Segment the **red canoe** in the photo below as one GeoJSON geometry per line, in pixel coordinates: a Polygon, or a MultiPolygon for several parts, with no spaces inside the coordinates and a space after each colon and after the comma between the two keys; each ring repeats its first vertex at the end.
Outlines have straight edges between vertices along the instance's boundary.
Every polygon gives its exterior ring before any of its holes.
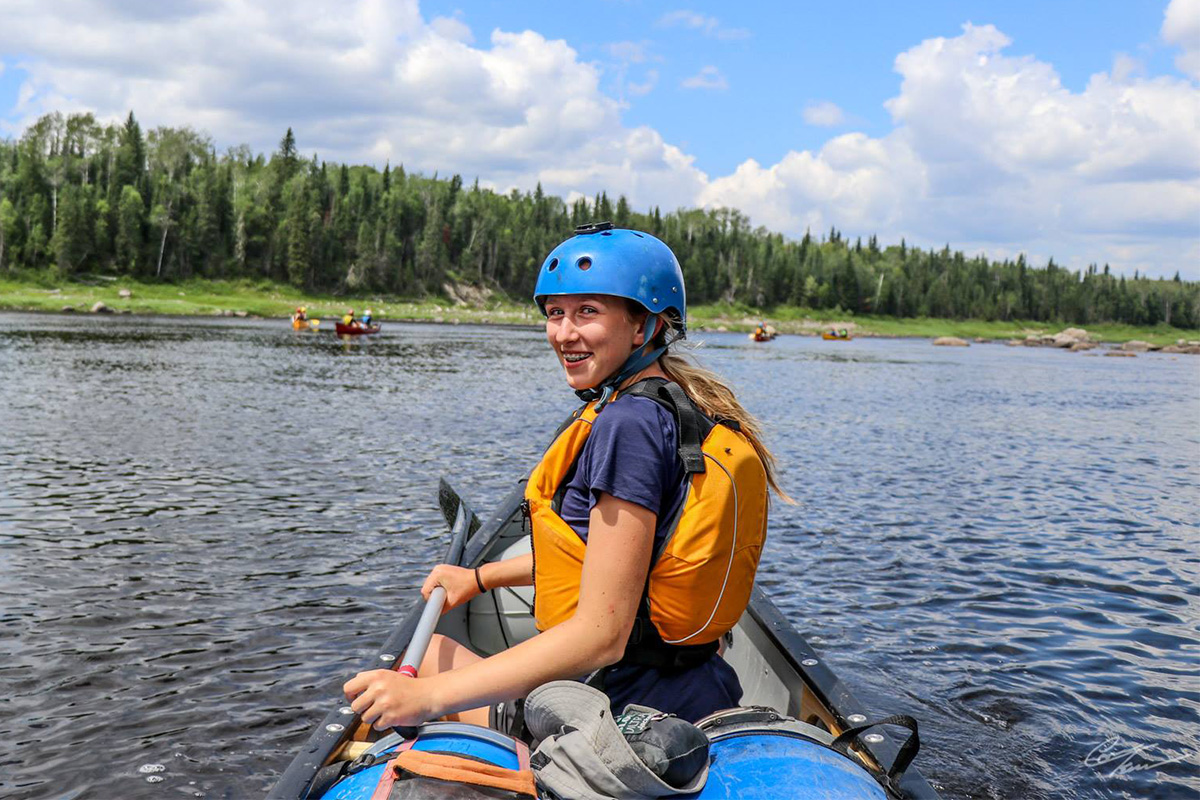
{"type": "Polygon", "coordinates": [[[381,328],[380,324],[365,326],[358,324],[347,325],[339,321],[336,325],[336,331],[337,335],[352,335],[375,334],[380,332],[381,328]]]}

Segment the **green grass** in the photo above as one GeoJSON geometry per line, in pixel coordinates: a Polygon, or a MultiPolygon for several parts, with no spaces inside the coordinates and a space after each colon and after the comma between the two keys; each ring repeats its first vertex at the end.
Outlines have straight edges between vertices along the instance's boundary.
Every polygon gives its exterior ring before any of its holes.
{"type": "MultiPolygon", "coordinates": [[[[288,285],[264,280],[211,281],[197,279],[179,283],[144,283],[129,279],[95,276],[72,282],[56,280],[50,273],[0,276],[0,310],[60,311],[66,306],[85,313],[99,300],[120,313],[212,316],[229,311],[264,317],[287,318],[299,304],[307,306],[310,318],[339,319],[348,308],[371,308],[378,319],[497,324],[540,325],[540,316],[531,303],[519,303],[498,294],[482,306],[462,306],[443,299],[413,299],[375,294],[344,296],[306,294],[288,285]],[[129,299],[118,296],[121,288],[132,291],[129,299]]],[[[848,328],[856,336],[916,337],[931,338],[942,336],[994,339],[1023,338],[1028,334],[1052,334],[1074,325],[1065,323],[999,322],[978,320],[908,319],[866,315],[840,315],[798,307],[778,307],[765,311],[738,304],[714,304],[689,307],[689,325],[694,329],[748,331],[764,320],[783,333],[816,335],[830,328],[848,328]]],[[[1152,328],[1115,324],[1083,325],[1097,341],[1118,342],[1140,339],[1160,346],[1180,340],[1200,340],[1200,332],[1161,325],[1152,328]]]]}
{"type": "Polygon", "coordinates": [[[189,315],[212,316],[228,311],[263,317],[289,317],[298,305],[307,306],[309,318],[328,319],[340,318],[351,306],[360,313],[370,307],[376,318],[454,322],[477,322],[507,324],[538,324],[537,310],[501,300],[478,307],[459,306],[444,300],[415,300],[370,294],[337,296],[304,293],[290,286],[267,281],[224,281],[192,280],[173,284],[147,283],[122,278],[115,280],[99,277],[82,282],[57,282],[43,278],[7,278],[0,278],[0,310],[59,311],[68,306],[79,312],[88,312],[96,302],[103,302],[114,311],[141,314],[189,315]],[[131,290],[130,298],[119,297],[122,289],[131,290]]]}

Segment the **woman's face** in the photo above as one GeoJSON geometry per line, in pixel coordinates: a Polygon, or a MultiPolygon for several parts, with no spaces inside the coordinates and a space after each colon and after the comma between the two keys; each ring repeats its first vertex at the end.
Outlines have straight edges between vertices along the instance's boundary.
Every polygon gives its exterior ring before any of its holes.
{"type": "Polygon", "coordinates": [[[632,319],[626,302],[621,298],[604,295],[549,296],[545,303],[547,314],[546,326],[547,338],[563,366],[568,384],[576,390],[596,387],[618,369],[634,349],[644,342],[644,334],[641,327],[645,319],[632,319]]]}

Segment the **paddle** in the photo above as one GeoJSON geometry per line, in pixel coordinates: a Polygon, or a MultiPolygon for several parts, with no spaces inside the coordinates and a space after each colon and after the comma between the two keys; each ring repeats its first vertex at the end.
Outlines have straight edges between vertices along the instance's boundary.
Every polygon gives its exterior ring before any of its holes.
{"type": "MultiPolygon", "coordinates": [[[[444,517],[451,528],[451,538],[443,562],[457,566],[461,560],[467,540],[480,528],[480,520],[445,480],[439,479],[439,503],[444,517]]],[[[444,607],[446,592],[444,587],[439,586],[434,588],[423,610],[400,665],[394,669],[401,675],[415,678],[444,607]]],[[[396,727],[397,732],[406,739],[416,735],[416,726],[396,727]]]]}

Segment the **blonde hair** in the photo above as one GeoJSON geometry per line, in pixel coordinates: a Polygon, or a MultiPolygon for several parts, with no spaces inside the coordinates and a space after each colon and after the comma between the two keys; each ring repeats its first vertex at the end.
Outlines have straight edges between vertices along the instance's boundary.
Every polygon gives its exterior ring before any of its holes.
{"type": "MultiPolygon", "coordinates": [[[[671,380],[679,385],[702,412],[710,418],[734,422],[756,451],[764,467],[769,487],[783,501],[790,504],[795,502],[783,489],[778,480],[776,459],[763,442],[761,425],[755,416],[745,409],[736,398],[733,392],[717,374],[697,363],[693,358],[677,351],[686,348],[696,348],[676,336],[677,326],[669,314],[662,314],[658,316],[666,323],[655,336],[654,345],[659,346],[667,344],[668,349],[658,360],[658,364],[671,380]]],[[[644,316],[645,310],[631,305],[630,312],[641,310],[644,316]]]]}

